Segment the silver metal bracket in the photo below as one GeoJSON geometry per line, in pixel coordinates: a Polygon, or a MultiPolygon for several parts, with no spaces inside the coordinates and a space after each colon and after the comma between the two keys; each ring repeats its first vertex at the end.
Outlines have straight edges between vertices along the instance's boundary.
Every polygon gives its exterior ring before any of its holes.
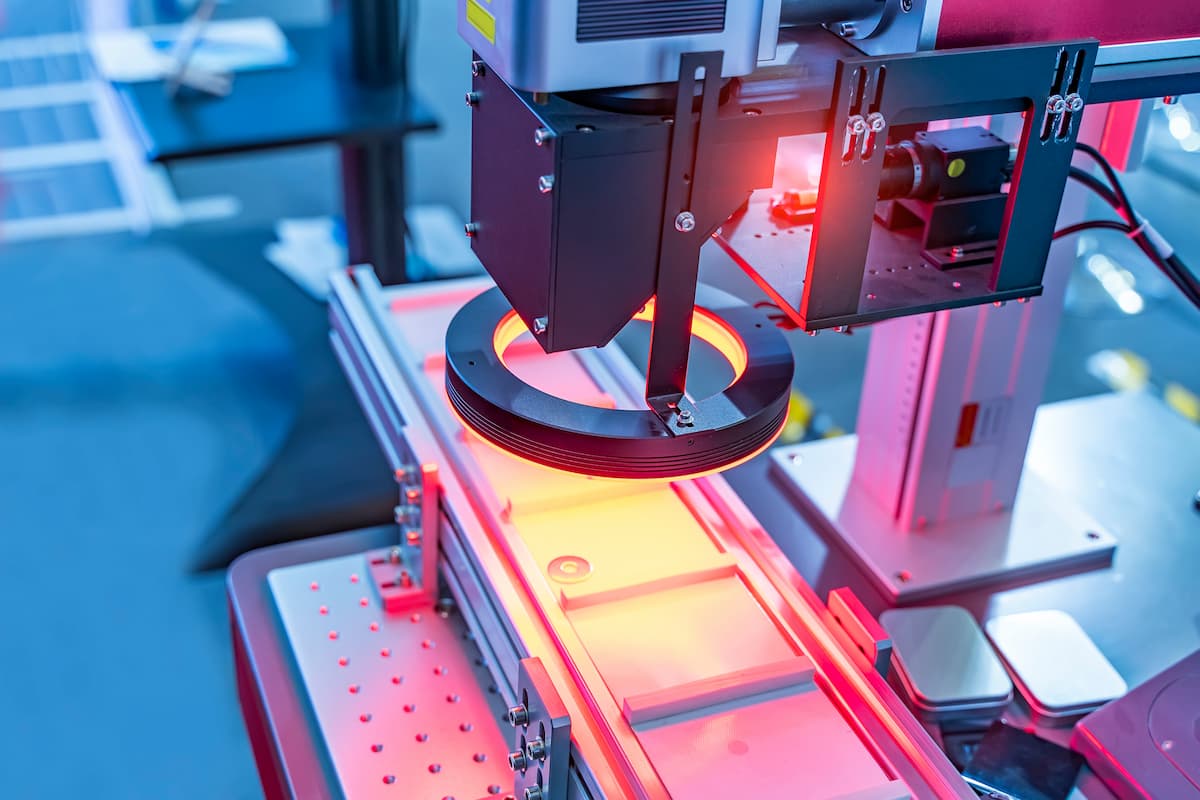
{"type": "Polygon", "coordinates": [[[890,668],[892,649],[891,637],[869,612],[849,587],[841,587],[831,591],[827,600],[827,605],[831,613],[856,649],[864,656],[874,670],[886,679],[890,668]]]}
{"type": "Polygon", "coordinates": [[[515,774],[515,799],[520,800],[566,800],[571,745],[569,714],[540,659],[533,657],[524,659],[519,663],[518,704],[509,710],[509,721],[514,727],[514,748],[508,757],[515,774]]]}
{"type": "Polygon", "coordinates": [[[400,490],[401,503],[395,508],[395,520],[400,529],[400,543],[391,547],[368,552],[367,556],[372,581],[386,611],[390,613],[402,611],[415,604],[427,605],[437,599],[437,565],[439,514],[438,505],[439,488],[437,466],[431,463],[419,467],[397,470],[395,474],[400,490]]]}

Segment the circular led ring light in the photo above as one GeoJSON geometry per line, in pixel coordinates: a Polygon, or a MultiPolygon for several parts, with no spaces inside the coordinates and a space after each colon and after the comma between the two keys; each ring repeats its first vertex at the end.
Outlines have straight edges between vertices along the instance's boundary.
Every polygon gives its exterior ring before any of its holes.
{"type": "MultiPolygon", "coordinates": [[[[526,329],[497,287],[487,291],[467,303],[451,321],[446,338],[446,389],[451,405],[465,424],[487,441],[512,454],[544,466],[575,473],[608,478],[669,479],[691,477],[727,468],[759,453],[773,442],[785,423],[794,363],[783,335],[755,311],[726,294],[700,286],[700,304],[693,318],[693,334],[711,344],[728,359],[736,377],[724,390],[688,405],[693,411],[693,425],[684,427],[675,416],[667,423],[649,408],[631,410],[595,407],[555,397],[520,380],[504,365],[503,352],[526,329]]],[[[653,313],[648,309],[634,318],[651,319],[653,313]]]]}

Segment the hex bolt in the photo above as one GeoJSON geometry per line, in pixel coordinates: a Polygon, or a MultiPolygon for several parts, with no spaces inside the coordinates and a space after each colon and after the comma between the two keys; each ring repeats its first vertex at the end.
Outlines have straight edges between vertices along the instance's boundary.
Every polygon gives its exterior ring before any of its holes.
{"type": "Polygon", "coordinates": [[[520,750],[513,750],[508,755],[508,763],[511,769],[515,772],[523,772],[529,764],[525,754],[520,750]]]}
{"type": "Polygon", "coordinates": [[[507,712],[507,718],[510,725],[514,727],[523,726],[527,725],[529,720],[529,712],[527,707],[523,704],[518,704],[509,708],[507,712]]]}
{"type": "Polygon", "coordinates": [[[486,73],[486,67],[485,62],[477,59],[472,61],[471,66],[471,73],[473,77],[483,77],[486,73]]]}
{"type": "Polygon", "coordinates": [[[555,180],[554,175],[549,174],[547,175],[543,175],[538,178],[537,186],[540,193],[547,194],[553,190],[555,180]]]}
{"type": "Polygon", "coordinates": [[[548,317],[544,316],[541,316],[534,319],[533,324],[533,332],[539,335],[545,333],[548,328],[548,317]]]}
{"type": "Polygon", "coordinates": [[[544,761],[546,758],[546,752],[545,743],[542,738],[538,737],[528,741],[526,747],[525,754],[530,761],[544,761]]]}
{"type": "Polygon", "coordinates": [[[478,235],[480,225],[476,222],[467,222],[464,226],[464,233],[469,238],[473,238],[478,235]]]}
{"type": "Polygon", "coordinates": [[[482,95],[476,91],[471,91],[466,93],[465,97],[465,101],[468,106],[473,107],[478,106],[482,95]]]}
{"type": "Polygon", "coordinates": [[[542,789],[538,786],[531,786],[525,788],[523,795],[524,800],[543,800],[544,796],[542,789]]]}
{"type": "Polygon", "coordinates": [[[689,211],[684,211],[679,213],[675,219],[674,224],[677,231],[685,233],[693,231],[696,226],[696,222],[694,214],[689,211]]]}
{"type": "Polygon", "coordinates": [[[694,424],[694,415],[690,410],[684,409],[678,413],[678,421],[680,425],[689,427],[694,424]]]}
{"type": "Polygon", "coordinates": [[[555,137],[554,132],[547,128],[543,127],[538,127],[534,133],[534,142],[536,146],[540,147],[544,146],[547,142],[555,137]]]}

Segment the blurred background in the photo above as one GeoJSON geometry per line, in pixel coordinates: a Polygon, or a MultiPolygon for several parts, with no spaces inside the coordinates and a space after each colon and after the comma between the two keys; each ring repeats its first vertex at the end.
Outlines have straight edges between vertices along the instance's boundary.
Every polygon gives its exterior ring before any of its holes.
{"type": "MultiPolygon", "coordinates": [[[[9,614],[0,649],[0,797],[249,798],[262,796],[235,696],[223,569],[238,554],[270,543],[387,522],[392,515],[392,478],[328,345],[322,286],[329,271],[365,255],[397,280],[456,276],[479,270],[460,231],[469,207],[469,50],[455,33],[456,4],[440,0],[234,0],[212,5],[173,0],[0,0],[0,584],[9,614]],[[189,17],[210,18],[202,37],[189,17]]],[[[1045,401],[1110,391],[1152,391],[1193,423],[1200,418],[1200,318],[1124,237],[1103,232],[1077,237],[1078,258],[1045,401]]],[[[1200,100],[1152,101],[1144,153],[1125,181],[1136,205],[1192,264],[1200,263],[1200,100]]],[[[837,434],[853,428],[869,333],[797,341],[797,391],[787,441],[837,434]]],[[[798,158],[782,180],[802,188],[816,179],[798,158]]]]}

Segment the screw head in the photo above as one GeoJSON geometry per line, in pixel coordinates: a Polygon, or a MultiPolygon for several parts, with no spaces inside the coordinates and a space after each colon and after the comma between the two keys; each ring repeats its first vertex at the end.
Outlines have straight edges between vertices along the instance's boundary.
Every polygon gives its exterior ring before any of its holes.
{"type": "Polygon", "coordinates": [[[479,104],[481,97],[480,93],[475,91],[466,92],[465,99],[466,104],[471,107],[475,107],[479,104]]]}
{"type": "Polygon", "coordinates": [[[544,796],[540,787],[536,786],[525,787],[523,795],[524,800],[542,800],[544,796]]]}
{"type": "Polygon", "coordinates": [[[836,29],[837,35],[847,38],[853,38],[857,33],[857,27],[851,22],[845,22],[837,24],[836,29]]]}
{"type": "Polygon", "coordinates": [[[1065,101],[1066,107],[1073,112],[1079,112],[1084,106],[1084,102],[1081,96],[1076,93],[1071,93],[1066,96],[1065,101]]]}
{"type": "Polygon", "coordinates": [[[472,61],[471,66],[471,72],[473,77],[483,77],[486,73],[486,64],[481,60],[477,59],[472,61]]]}
{"type": "Polygon", "coordinates": [[[1066,110],[1067,106],[1067,102],[1063,96],[1057,94],[1049,97],[1047,101],[1047,111],[1052,114],[1059,114],[1066,110]]]}
{"type": "Polygon", "coordinates": [[[685,233],[693,231],[696,226],[696,220],[694,214],[689,211],[684,211],[679,213],[675,219],[674,224],[677,231],[685,233]]]}
{"type": "Polygon", "coordinates": [[[464,233],[469,238],[474,238],[479,233],[479,224],[475,222],[467,222],[464,226],[464,233]]]}
{"type": "Polygon", "coordinates": [[[541,147],[545,145],[549,140],[553,139],[555,135],[554,132],[547,128],[543,127],[538,127],[534,133],[534,142],[536,146],[541,147]]]}
{"type": "Polygon", "coordinates": [[[866,132],[868,126],[866,120],[860,115],[856,115],[848,119],[847,126],[852,134],[856,135],[860,135],[866,132]]]}
{"type": "Polygon", "coordinates": [[[544,761],[546,758],[546,750],[544,740],[538,737],[528,741],[525,751],[525,754],[529,761],[544,761]]]}
{"type": "Polygon", "coordinates": [[[684,409],[679,412],[678,417],[678,423],[682,426],[690,427],[694,425],[694,415],[690,410],[684,409]]]}
{"type": "Polygon", "coordinates": [[[877,133],[883,131],[886,126],[886,120],[882,114],[878,112],[873,112],[867,116],[865,121],[870,130],[877,133]]]}
{"type": "Polygon", "coordinates": [[[544,316],[541,316],[534,319],[533,324],[533,332],[540,335],[540,334],[545,333],[548,328],[548,317],[544,316]]]}
{"type": "Polygon", "coordinates": [[[913,8],[913,0],[901,0],[900,6],[902,12],[907,13],[911,12],[913,8]]]}
{"type": "Polygon", "coordinates": [[[523,704],[518,704],[508,709],[507,714],[508,723],[514,727],[523,726],[527,724],[529,720],[529,715],[528,708],[523,704]]]}
{"type": "Polygon", "coordinates": [[[513,750],[508,755],[508,763],[511,769],[515,772],[523,772],[528,765],[528,761],[524,753],[519,750],[513,750]]]}
{"type": "Polygon", "coordinates": [[[553,190],[555,178],[552,174],[539,176],[537,184],[539,192],[543,194],[548,194],[553,190]]]}

